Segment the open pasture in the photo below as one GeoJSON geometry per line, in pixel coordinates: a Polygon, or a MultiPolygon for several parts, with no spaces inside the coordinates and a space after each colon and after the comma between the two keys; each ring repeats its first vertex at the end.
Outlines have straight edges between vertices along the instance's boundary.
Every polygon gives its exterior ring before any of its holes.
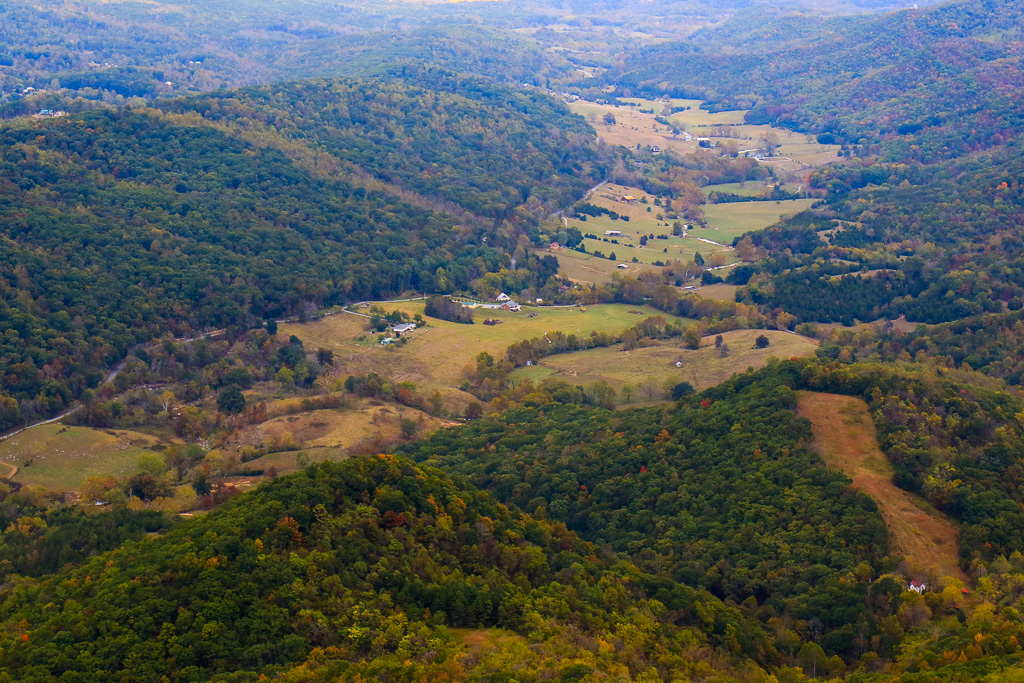
{"type": "Polygon", "coordinates": [[[143,433],[124,430],[102,430],[52,423],[35,427],[0,442],[0,462],[8,465],[0,475],[6,476],[11,466],[18,467],[14,480],[28,486],[38,486],[48,490],[69,492],[77,490],[87,478],[95,476],[127,476],[134,473],[138,456],[161,445],[161,439],[143,433]]]}
{"type": "Polygon", "coordinates": [[[599,250],[606,256],[616,253],[616,262],[631,264],[634,257],[642,264],[651,264],[655,261],[665,262],[676,259],[686,262],[692,261],[695,253],[700,252],[707,262],[709,255],[720,255],[715,258],[717,266],[737,261],[732,248],[724,244],[713,244],[696,238],[715,240],[708,229],[694,228],[686,237],[673,235],[673,222],[687,223],[665,218],[665,208],[654,204],[656,198],[637,188],[608,184],[593,194],[587,201],[630,219],[612,219],[609,215],[588,216],[586,222],[573,218],[568,220],[569,225],[578,229],[583,233],[596,235],[597,239],[587,238],[584,245],[588,252],[599,250]],[[620,231],[622,235],[605,237],[606,231],[620,231]],[[650,237],[646,245],[641,245],[640,240],[643,235],[650,237]],[[636,198],[629,202],[620,201],[625,195],[636,198]]]}
{"type": "MultiPolygon", "coordinates": [[[[614,304],[587,305],[584,313],[580,307],[526,307],[515,313],[492,309],[478,308],[474,310],[474,324],[469,326],[426,317],[429,326],[412,332],[406,345],[386,347],[375,342],[376,336],[365,332],[366,319],[345,312],[306,324],[281,324],[279,335],[297,335],[309,349],[326,348],[334,350],[335,366],[333,371],[338,376],[376,372],[397,381],[409,381],[415,383],[418,392],[427,395],[439,389],[447,402],[465,403],[473,399],[457,389],[463,380],[462,369],[473,363],[482,350],[498,359],[503,358],[507,347],[514,342],[541,336],[546,332],[558,331],[585,336],[594,331],[617,334],[648,316],[657,315],[676,322],[686,321],[649,307],[614,304]],[[490,326],[482,324],[488,318],[502,319],[502,324],[490,326]]],[[[381,303],[385,309],[424,314],[424,301],[381,303]]]]}
{"type": "MultiPolygon", "coordinates": [[[[840,146],[820,144],[813,136],[763,124],[756,125],[739,123],[724,125],[716,123],[703,123],[698,121],[693,128],[687,128],[688,132],[697,137],[708,137],[716,144],[726,143],[733,140],[741,153],[761,147],[761,137],[771,132],[777,139],[778,145],[774,150],[773,160],[764,162],[777,170],[778,164],[784,164],[786,171],[794,171],[800,167],[813,167],[836,160],[840,146]],[[787,159],[793,163],[787,167],[784,163],[787,159]]],[[[668,119],[677,124],[674,116],[668,119]]]]}
{"type": "Polygon", "coordinates": [[[581,283],[604,284],[611,281],[613,273],[624,272],[617,268],[617,262],[568,249],[564,249],[553,253],[559,263],[559,275],[581,283]]]}
{"type": "Polygon", "coordinates": [[[409,419],[416,423],[416,435],[452,424],[417,409],[370,399],[362,399],[354,408],[314,410],[276,417],[261,424],[248,427],[236,433],[229,442],[222,445],[220,449],[225,454],[240,451],[242,447],[263,445],[275,451],[247,463],[248,467],[259,468],[274,467],[280,474],[297,470],[297,452],[306,452],[311,461],[341,460],[354,448],[373,445],[380,451],[402,439],[401,419],[409,419]]]}
{"type": "Polygon", "coordinates": [[[699,126],[736,125],[744,123],[745,110],[735,110],[719,112],[712,112],[700,108],[702,100],[673,98],[666,100],[654,100],[639,98],[622,98],[622,101],[637,104],[636,109],[653,110],[654,114],[647,114],[648,117],[661,116],[667,106],[676,109],[688,107],[689,108],[664,116],[670,121],[678,125],[682,129],[688,130],[699,126]]]}
{"type": "MultiPolygon", "coordinates": [[[[609,184],[604,186],[587,200],[591,203],[629,217],[628,221],[612,219],[606,215],[596,217],[588,216],[585,222],[570,218],[568,223],[583,232],[597,235],[602,242],[606,230],[617,230],[623,232],[618,242],[639,247],[639,236],[652,234],[668,238],[650,240],[645,250],[652,252],[646,263],[656,260],[668,260],[665,256],[657,256],[652,253],[663,254],[662,249],[668,248],[668,257],[692,261],[693,252],[699,251],[706,259],[709,254],[722,252],[725,258],[723,264],[737,261],[729,245],[735,237],[750,231],[763,229],[777,222],[783,216],[795,214],[808,208],[817,200],[807,199],[709,204],[702,205],[708,227],[690,229],[686,238],[672,236],[674,222],[664,217],[664,208],[653,204],[655,198],[636,188],[609,184]],[[634,196],[636,201],[626,203],[619,200],[624,196],[634,196]],[[701,242],[701,238],[715,242],[722,246],[701,242]]],[[[597,246],[606,256],[610,248],[597,246]]],[[[757,188],[758,183],[746,183],[746,187],[757,188]]],[[[631,248],[627,261],[636,255],[631,248]]],[[[713,186],[719,188],[740,186],[734,184],[726,186],[713,186]]],[[[623,255],[616,251],[616,255],[622,260],[623,255]]],[[[586,250],[592,251],[589,242],[586,250]]]]}
{"type": "Polygon", "coordinates": [[[721,283],[716,284],[700,286],[696,292],[700,296],[706,299],[735,302],[735,296],[736,292],[740,287],[736,285],[721,283]]]}
{"type": "Polygon", "coordinates": [[[572,112],[583,115],[594,128],[599,139],[610,145],[619,145],[635,149],[638,144],[646,148],[657,146],[664,150],[671,150],[679,154],[688,154],[698,148],[697,142],[685,140],[682,136],[673,136],[671,128],[655,121],[655,115],[638,112],[638,108],[599,104],[580,100],[569,105],[572,112]],[[604,119],[606,114],[612,114],[615,118],[615,123],[606,123],[604,119]]]}
{"type": "Polygon", "coordinates": [[[786,358],[809,355],[818,347],[817,341],[787,332],[764,330],[737,330],[721,334],[730,351],[724,358],[715,346],[715,336],[704,337],[700,350],[678,348],[678,340],[667,340],[655,346],[625,351],[621,345],[549,356],[541,359],[539,366],[515,370],[513,377],[538,381],[546,377],[557,377],[578,385],[600,380],[607,382],[619,392],[618,402],[625,403],[622,387],[628,384],[636,388],[631,403],[665,397],[664,385],[668,382],[689,382],[698,390],[716,385],[748,367],[760,368],[767,364],[769,357],[786,358]],[[762,333],[770,339],[770,345],[763,349],[754,349],[754,340],[762,333]],[[643,390],[646,385],[652,388],[650,395],[643,390]]]}
{"type": "Polygon", "coordinates": [[[709,196],[713,192],[733,194],[746,197],[754,197],[765,194],[770,193],[775,184],[771,182],[766,184],[760,181],[746,181],[737,183],[727,183],[703,186],[702,190],[705,196],[709,196]]]}
{"type": "Polygon", "coordinates": [[[672,133],[672,128],[656,121],[668,104],[673,107],[690,107],[664,117],[682,133],[687,133],[694,137],[708,137],[715,144],[735,142],[739,151],[756,150],[760,145],[760,138],[767,133],[774,133],[780,145],[775,149],[775,158],[764,163],[773,168],[781,179],[800,181],[809,169],[835,160],[840,146],[819,144],[813,136],[764,125],[745,124],[744,119],[746,112],[742,110],[715,112],[700,109],[701,101],[674,99],[668,101],[633,98],[622,98],[626,102],[637,103],[636,107],[601,104],[581,100],[570,104],[572,111],[582,115],[594,126],[599,138],[608,143],[634,148],[638,145],[648,148],[656,145],[664,149],[686,154],[698,148],[697,142],[672,133]],[[604,116],[610,113],[615,117],[615,123],[605,123],[604,116]]]}
{"type": "Polygon", "coordinates": [[[706,230],[698,230],[694,231],[697,236],[705,236],[717,242],[730,245],[734,238],[748,232],[765,228],[779,221],[782,216],[791,215],[810,208],[818,199],[795,199],[793,200],[742,202],[704,205],[705,218],[709,226],[706,230]]]}

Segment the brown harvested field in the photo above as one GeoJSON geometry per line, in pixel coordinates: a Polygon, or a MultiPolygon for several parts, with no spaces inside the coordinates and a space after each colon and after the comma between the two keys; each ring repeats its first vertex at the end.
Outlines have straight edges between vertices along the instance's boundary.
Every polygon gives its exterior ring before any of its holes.
{"type": "Polygon", "coordinates": [[[911,564],[934,572],[940,577],[952,576],[966,583],[967,578],[958,566],[957,543],[958,531],[955,525],[920,498],[895,486],[892,481],[893,469],[879,448],[874,425],[868,413],[868,406],[863,400],[849,396],[802,391],[798,404],[798,414],[811,420],[815,448],[829,466],[839,469],[853,480],[853,487],[868,494],[876,501],[888,527],[894,551],[906,556],[911,564]]]}
{"type": "MultiPolygon", "coordinates": [[[[689,109],[671,114],[668,118],[678,128],[696,137],[709,137],[714,144],[735,143],[739,151],[757,149],[762,134],[771,131],[778,137],[780,145],[773,159],[763,162],[775,170],[778,176],[799,183],[809,169],[835,160],[839,145],[822,145],[811,137],[784,129],[744,123],[746,112],[742,110],[715,112],[700,109],[701,101],[672,99],[671,104],[676,107],[689,105],[689,109]]],[[[690,153],[699,148],[697,142],[684,140],[682,136],[673,136],[670,128],[655,121],[655,117],[664,109],[666,102],[624,97],[624,101],[636,103],[637,107],[607,105],[581,100],[569,104],[573,112],[583,115],[594,127],[600,139],[606,143],[634,148],[639,144],[646,147],[656,146],[682,154],[690,153]],[[610,112],[617,121],[613,124],[606,124],[602,118],[610,112]],[[638,109],[652,110],[656,113],[641,113],[638,109]]]]}
{"type": "MultiPolygon", "coordinates": [[[[552,253],[559,262],[559,275],[580,283],[606,284],[612,280],[613,273],[618,272],[617,262],[568,249],[563,249],[552,253]]],[[[541,255],[548,254],[544,250],[541,255]]]]}

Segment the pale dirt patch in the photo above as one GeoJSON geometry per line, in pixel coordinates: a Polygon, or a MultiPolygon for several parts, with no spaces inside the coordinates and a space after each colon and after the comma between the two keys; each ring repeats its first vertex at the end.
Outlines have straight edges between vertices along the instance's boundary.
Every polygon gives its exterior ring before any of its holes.
{"type": "Polygon", "coordinates": [[[876,431],[865,402],[857,397],[802,391],[798,404],[798,414],[811,420],[815,449],[829,466],[839,469],[852,479],[854,488],[868,494],[876,501],[889,530],[893,548],[913,565],[932,570],[940,577],[951,576],[967,583],[968,579],[959,567],[957,548],[958,529],[952,522],[922,499],[897,487],[892,481],[893,469],[878,446],[876,431]]]}

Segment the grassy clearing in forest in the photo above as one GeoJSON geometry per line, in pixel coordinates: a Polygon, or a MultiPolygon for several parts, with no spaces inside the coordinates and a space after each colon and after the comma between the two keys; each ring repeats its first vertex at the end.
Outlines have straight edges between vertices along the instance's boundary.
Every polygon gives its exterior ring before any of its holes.
{"type": "Polygon", "coordinates": [[[739,287],[738,285],[734,285],[722,283],[712,285],[700,286],[695,293],[706,299],[731,302],[735,301],[735,294],[739,287]]]}
{"type": "MultiPolygon", "coordinates": [[[[774,169],[780,178],[799,181],[809,169],[836,160],[839,145],[823,145],[807,135],[765,125],[744,124],[746,111],[740,110],[713,112],[700,109],[701,101],[674,99],[667,103],[674,107],[690,107],[665,117],[677,128],[695,137],[709,137],[714,144],[736,143],[737,151],[754,150],[761,146],[760,137],[771,132],[777,137],[779,144],[774,153],[776,158],[764,163],[774,169]]],[[[569,105],[572,111],[585,117],[594,127],[599,138],[608,144],[621,145],[635,149],[637,145],[648,149],[654,145],[682,154],[687,154],[699,149],[698,143],[673,134],[671,128],[654,120],[665,110],[666,102],[636,98],[623,98],[623,101],[637,103],[637,107],[598,104],[580,100],[569,105]],[[603,117],[611,113],[615,118],[615,123],[606,123],[603,117]]]]}
{"type": "MultiPolygon", "coordinates": [[[[656,315],[678,323],[687,319],[671,316],[650,307],[613,304],[586,305],[586,313],[578,307],[524,307],[522,311],[515,313],[492,309],[475,308],[473,326],[426,318],[429,326],[412,332],[405,346],[384,347],[375,342],[376,336],[365,332],[367,319],[344,313],[305,324],[281,324],[279,335],[294,335],[302,339],[308,349],[325,348],[334,350],[335,375],[364,374],[372,371],[395,380],[415,382],[419,393],[427,395],[439,389],[447,402],[456,402],[456,409],[474,399],[456,389],[463,381],[462,371],[483,350],[498,359],[503,358],[509,344],[556,331],[586,336],[592,331],[618,334],[649,316],[656,315]],[[502,324],[492,326],[482,325],[486,318],[501,318],[502,324]],[[529,318],[531,311],[538,315],[529,318]]],[[[380,304],[387,310],[401,310],[411,315],[424,312],[424,301],[380,304]]]]}
{"type": "Polygon", "coordinates": [[[51,423],[35,427],[0,442],[0,461],[19,468],[13,480],[28,486],[37,486],[56,491],[76,491],[87,478],[95,476],[127,476],[134,473],[139,455],[153,450],[153,446],[171,443],[150,435],[126,430],[102,430],[51,423]]]}
{"type": "Polygon", "coordinates": [[[429,415],[423,411],[393,403],[362,399],[352,408],[314,410],[276,417],[261,424],[242,429],[226,444],[219,449],[225,453],[237,452],[245,445],[257,446],[261,444],[282,449],[248,462],[247,466],[254,468],[275,468],[280,474],[297,469],[297,453],[304,450],[312,462],[344,459],[352,448],[372,445],[377,450],[385,450],[388,445],[403,440],[400,421],[404,419],[413,420],[416,436],[453,423],[429,415]]]}
{"type": "MultiPolygon", "coordinates": [[[[614,253],[616,258],[611,268],[599,268],[599,272],[613,272],[618,263],[633,264],[633,258],[637,259],[637,265],[650,265],[657,261],[664,263],[674,259],[690,263],[699,251],[707,262],[722,265],[737,261],[732,247],[704,242],[698,237],[718,242],[709,229],[693,228],[686,237],[673,235],[673,224],[677,222],[685,225],[689,222],[682,219],[669,219],[665,217],[665,207],[653,204],[657,198],[637,188],[608,183],[592,195],[587,202],[611,211],[630,220],[614,219],[607,215],[588,216],[586,221],[573,218],[568,219],[568,225],[577,228],[581,233],[595,235],[597,239],[588,238],[583,241],[587,252],[599,251],[607,257],[614,253]],[[619,231],[622,235],[606,236],[606,231],[619,231]],[[628,203],[620,200],[627,196],[636,198],[628,203]],[[649,237],[645,246],[640,243],[643,236],[649,237]]],[[[594,282],[568,273],[564,273],[567,277],[594,282]]],[[[554,254],[559,258],[568,250],[563,250],[554,254]]]]}
{"type": "Polygon", "coordinates": [[[786,332],[765,330],[737,330],[721,334],[730,351],[724,358],[715,346],[715,336],[704,337],[700,350],[678,348],[678,340],[667,340],[655,346],[625,351],[621,345],[549,356],[541,359],[538,366],[518,369],[512,374],[515,379],[538,381],[547,377],[556,377],[575,384],[584,384],[598,380],[607,382],[619,392],[618,400],[621,405],[626,402],[621,389],[627,383],[637,388],[630,402],[650,401],[665,398],[663,387],[666,383],[689,382],[698,390],[719,384],[733,375],[750,367],[757,369],[766,365],[770,357],[787,358],[809,355],[817,348],[817,341],[786,332]],[[763,349],[754,349],[754,339],[762,333],[770,339],[770,345],[763,349]],[[643,391],[645,383],[651,387],[649,392],[643,391]],[[683,364],[676,368],[676,362],[683,364]]]}
{"type": "Polygon", "coordinates": [[[748,197],[755,197],[761,195],[770,193],[774,187],[774,183],[770,183],[766,184],[759,181],[747,181],[738,183],[727,183],[703,186],[702,190],[705,196],[709,196],[713,192],[733,194],[748,197]]]}
{"type": "Polygon", "coordinates": [[[956,526],[922,499],[896,486],[892,481],[893,469],[879,447],[874,425],[870,417],[867,404],[861,399],[849,396],[811,392],[801,392],[797,412],[811,421],[815,448],[828,465],[842,471],[853,480],[853,487],[868,494],[876,501],[889,529],[895,551],[906,556],[910,563],[935,572],[938,577],[952,576],[966,582],[966,577],[958,566],[957,542],[958,532],[956,526]]]}
{"type": "Polygon", "coordinates": [[[730,244],[734,238],[748,232],[765,228],[779,221],[782,216],[795,214],[808,208],[818,200],[812,199],[797,199],[793,200],[743,202],[702,205],[709,226],[707,230],[695,231],[696,234],[724,244],[730,244]]]}

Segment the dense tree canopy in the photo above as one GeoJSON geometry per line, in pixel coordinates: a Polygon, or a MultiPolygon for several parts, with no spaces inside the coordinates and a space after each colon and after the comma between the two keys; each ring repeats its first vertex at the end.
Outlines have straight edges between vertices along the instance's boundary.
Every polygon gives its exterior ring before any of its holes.
{"type": "Polygon", "coordinates": [[[498,499],[566,523],[587,540],[608,544],[648,570],[665,572],[683,584],[703,588],[738,603],[753,598],[765,618],[792,609],[804,619],[816,618],[828,625],[827,648],[844,652],[868,617],[859,605],[858,586],[838,580],[861,563],[881,569],[886,546],[885,527],[871,500],[848,489],[846,481],[801,447],[809,429],[792,414],[796,394],[777,382],[744,379],[687,400],[667,411],[637,410],[624,415],[573,406],[544,406],[544,400],[523,399],[540,407],[524,407],[461,429],[443,431],[405,450],[416,459],[441,466],[494,493],[498,499]]]}
{"type": "MultiPolygon", "coordinates": [[[[107,111],[0,129],[0,204],[5,239],[0,247],[0,374],[2,381],[1,429],[56,411],[98,384],[105,370],[136,345],[169,331],[185,337],[205,328],[252,327],[265,317],[307,316],[321,307],[393,294],[409,289],[450,293],[507,264],[518,234],[545,212],[581,194],[599,165],[583,122],[550,100],[515,94],[473,79],[426,71],[417,77],[434,87],[375,81],[319,82],[164,102],[161,107],[107,111]]],[[[519,263],[524,277],[545,281],[551,268],[533,257],[519,263]]]]}
{"type": "MultiPolygon", "coordinates": [[[[517,663],[531,679],[575,666],[583,671],[640,672],[653,665],[684,677],[698,671],[701,663],[672,654],[685,647],[719,647],[726,659],[742,654],[770,661],[775,653],[762,630],[705,592],[673,586],[614,559],[599,559],[596,548],[580,541],[562,525],[510,511],[486,494],[453,484],[437,471],[383,455],[315,466],[235,499],[203,518],[175,527],[160,538],[134,544],[38,582],[22,581],[4,594],[0,615],[5,625],[0,652],[0,681],[105,680],[125,676],[173,680],[251,680],[301,664],[306,674],[329,664],[335,676],[443,680],[460,680],[475,664],[446,665],[460,644],[447,627],[500,627],[549,645],[517,663]],[[580,635],[620,642],[606,647],[600,661],[588,656],[580,635]]],[[[512,663],[502,660],[478,664],[503,670],[512,663]]]]}

